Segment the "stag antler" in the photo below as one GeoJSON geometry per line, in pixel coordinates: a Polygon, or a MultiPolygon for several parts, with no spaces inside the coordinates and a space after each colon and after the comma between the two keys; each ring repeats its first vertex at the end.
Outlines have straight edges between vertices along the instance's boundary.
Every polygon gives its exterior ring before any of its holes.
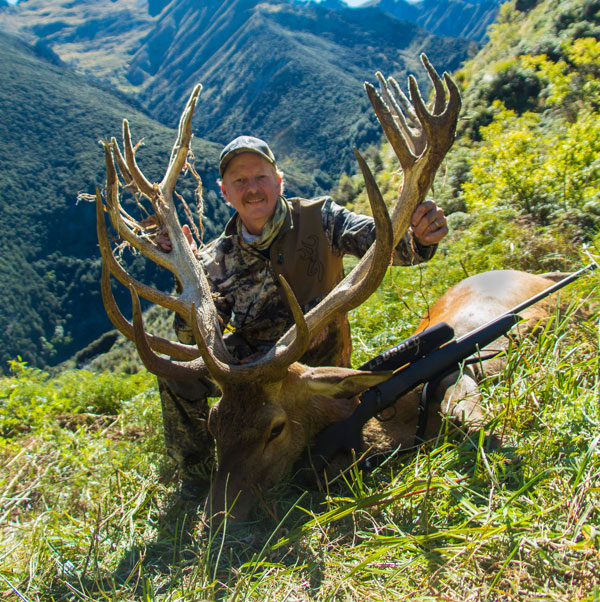
{"type": "Polygon", "coordinates": [[[386,136],[398,158],[403,172],[404,179],[401,192],[391,212],[391,217],[394,230],[394,245],[398,244],[410,224],[410,218],[417,205],[423,201],[433,182],[436,172],[454,140],[461,100],[459,90],[448,73],[443,74],[446,87],[426,56],[421,53],[421,60],[428,73],[434,89],[434,96],[431,113],[426,107],[414,76],[410,75],[408,79],[411,103],[402,91],[395,79],[391,77],[386,81],[381,73],[377,73],[382,92],[383,98],[370,83],[365,84],[366,91],[386,136]],[[448,97],[446,103],[446,88],[448,97]]]}
{"type": "MultiPolygon", "coordinates": [[[[124,157],[120,152],[116,140],[104,141],[107,174],[106,201],[113,227],[122,238],[145,256],[173,273],[182,287],[179,295],[165,294],[132,278],[116,260],[110,247],[104,217],[104,208],[101,197],[97,194],[97,223],[99,244],[104,263],[103,296],[109,317],[121,332],[135,341],[139,353],[148,369],[158,374],[180,378],[197,378],[206,371],[206,365],[228,365],[235,375],[235,361],[227,350],[220,330],[218,317],[206,277],[183,233],[173,199],[177,178],[186,163],[192,136],[191,123],[194,109],[201,89],[199,84],[194,89],[181,116],[178,134],[165,175],[159,184],[150,184],[138,167],[127,121],[123,122],[124,157]],[[199,340],[198,348],[168,342],[158,337],[148,337],[144,331],[139,304],[138,295],[178,313],[193,323],[199,340]],[[144,226],[122,209],[119,197],[119,182],[115,166],[115,161],[127,186],[150,201],[155,212],[160,226],[166,228],[172,243],[172,252],[165,253],[152,243],[144,226]],[[114,302],[106,269],[131,291],[134,310],[133,326],[124,318],[114,302]],[[170,354],[186,361],[201,354],[204,362],[197,360],[183,365],[157,356],[152,350],[170,354]]],[[[309,343],[306,328],[302,322],[297,329],[298,335],[286,351],[281,349],[273,355],[278,362],[287,362],[287,355],[296,356],[309,343]]],[[[301,312],[290,290],[289,301],[296,319],[300,319],[301,312]]]]}
{"type": "MultiPolygon", "coordinates": [[[[402,189],[390,213],[393,230],[393,249],[397,246],[410,224],[411,216],[418,205],[423,202],[432,184],[436,172],[454,140],[456,126],[461,105],[461,98],[457,86],[448,74],[444,72],[444,78],[448,92],[448,99],[446,103],[446,90],[439,76],[423,53],[421,59],[435,88],[432,113],[426,108],[414,76],[409,76],[409,87],[412,104],[401,90],[397,82],[390,77],[387,84],[381,73],[376,73],[382,89],[383,99],[371,84],[365,82],[365,88],[381,125],[400,162],[404,178],[402,189]]],[[[318,305],[306,315],[306,321],[311,332],[318,332],[338,314],[347,311],[361,303],[352,304],[361,297],[352,298],[351,303],[346,302],[350,290],[354,290],[365,278],[365,271],[378,260],[374,258],[375,249],[371,248],[349,275],[318,305]]],[[[370,198],[380,195],[376,183],[365,175],[366,170],[357,154],[370,198]]],[[[290,329],[277,344],[284,344],[293,337],[290,329]]],[[[370,295],[370,287],[365,286],[363,299],[370,295]]]]}
{"type": "Polygon", "coordinates": [[[115,140],[104,144],[107,168],[107,206],[114,228],[128,242],[148,258],[174,273],[183,291],[177,296],[157,291],[131,278],[114,258],[105,230],[102,202],[98,194],[98,235],[104,263],[113,275],[131,290],[134,309],[133,326],[120,315],[104,276],[104,299],[113,323],[127,336],[134,339],[142,360],[151,372],[176,378],[196,378],[209,372],[220,383],[277,378],[280,372],[303,355],[311,339],[337,316],[359,305],[375,291],[385,274],[392,251],[408,227],[412,213],[428,192],[437,169],[453,141],[460,104],[458,89],[449,76],[444,74],[449,95],[446,104],[444,84],[423,54],[422,59],[435,89],[433,112],[427,111],[414,76],[409,78],[411,104],[391,77],[387,83],[378,73],[384,100],[369,83],[364,85],[380,122],[399,159],[404,175],[404,185],[391,212],[391,220],[373,176],[360,154],[354,151],[364,178],[376,226],[376,242],[347,277],[319,304],[304,317],[286,281],[281,279],[295,322],[266,355],[255,361],[241,365],[232,358],[225,345],[207,280],[181,229],[173,201],[176,178],[185,164],[191,139],[191,120],[201,86],[194,89],[180,120],[179,131],[166,174],[160,184],[150,184],[138,168],[127,122],[123,126],[125,157],[121,154],[115,140]],[[186,361],[197,353],[193,347],[168,342],[145,334],[139,305],[138,294],[155,303],[177,312],[190,321],[201,359],[179,362],[159,357],[155,350],[186,361]],[[151,201],[161,226],[167,228],[173,248],[171,253],[163,253],[150,241],[141,224],[124,212],[120,206],[115,161],[126,184],[151,201]]]}
{"type": "MultiPolygon", "coordinates": [[[[154,373],[175,378],[196,378],[209,372],[220,382],[244,381],[279,372],[301,357],[309,345],[311,335],[301,310],[288,284],[280,279],[295,321],[284,344],[278,344],[260,360],[241,365],[232,357],[225,346],[208,282],[200,264],[194,256],[181,228],[173,198],[177,177],[185,165],[191,139],[191,120],[201,87],[197,86],[192,93],[180,120],[179,131],[164,178],[159,184],[151,184],[138,167],[127,120],[123,122],[124,156],[120,151],[116,140],[104,141],[107,176],[106,196],[107,210],[114,228],[121,237],[146,257],[172,272],[180,283],[180,295],[163,293],[132,278],[114,257],[108,239],[101,196],[97,194],[97,216],[98,238],[103,261],[103,298],[110,320],[123,334],[133,340],[146,367],[154,373]],[[192,324],[197,347],[175,343],[145,334],[138,295],[180,314],[192,324]],[[119,183],[115,162],[127,187],[151,202],[161,228],[166,228],[172,243],[172,251],[166,254],[155,246],[144,225],[125,212],[119,200],[119,183]],[[133,309],[133,324],[127,321],[118,309],[110,288],[108,272],[131,290],[133,309]],[[154,352],[165,353],[184,362],[166,360],[154,352]]],[[[365,274],[366,282],[372,293],[383,276],[391,251],[391,227],[383,199],[378,195],[372,202],[378,230],[378,259],[365,274]]],[[[369,190],[377,189],[370,171],[366,176],[369,190]]],[[[364,294],[352,306],[359,305],[364,294]]],[[[361,168],[368,170],[361,158],[361,168]]]]}

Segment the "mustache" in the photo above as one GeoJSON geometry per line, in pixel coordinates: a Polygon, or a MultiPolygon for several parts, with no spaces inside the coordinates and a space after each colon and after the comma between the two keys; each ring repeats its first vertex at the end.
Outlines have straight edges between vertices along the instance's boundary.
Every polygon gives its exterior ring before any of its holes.
{"type": "Polygon", "coordinates": [[[266,199],[265,195],[258,194],[254,193],[250,194],[247,194],[242,197],[242,202],[245,203],[253,201],[261,201],[266,199]]]}

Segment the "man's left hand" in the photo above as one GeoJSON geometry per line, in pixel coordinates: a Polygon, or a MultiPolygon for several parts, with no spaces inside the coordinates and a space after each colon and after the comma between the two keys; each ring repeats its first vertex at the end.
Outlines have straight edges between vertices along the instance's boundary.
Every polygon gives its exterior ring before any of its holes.
{"type": "Polygon", "coordinates": [[[443,211],[434,201],[428,200],[418,205],[411,218],[411,226],[415,240],[422,246],[428,246],[439,243],[448,233],[447,221],[443,211]]]}

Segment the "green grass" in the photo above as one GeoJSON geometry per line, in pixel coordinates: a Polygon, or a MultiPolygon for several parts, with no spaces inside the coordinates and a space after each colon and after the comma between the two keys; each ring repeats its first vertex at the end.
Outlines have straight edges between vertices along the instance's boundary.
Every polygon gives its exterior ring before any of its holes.
{"type": "MultiPolygon", "coordinates": [[[[590,274],[560,294],[578,310],[554,317],[539,336],[511,350],[504,373],[481,383],[483,402],[490,416],[489,428],[504,439],[500,450],[489,450],[482,433],[455,433],[446,424],[435,440],[414,454],[390,458],[369,475],[352,470],[317,490],[305,490],[289,480],[264,493],[248,523],[235,527],[228,523],[218,529],[202,523],[201,507],[181,501],[177,496],[178,478],[164,451],[159,401],[153,377],[144,372],[129,374],[69,370],[54,376],[13,361],[12,375],[0,378],[0,591],[3,599],[14,601],[213,601],[272,600],[281,601],[525,601],[563,602],[600,600],[600,388],[598,298],[599,274],[590,274]]],[[[535,272],[575,269],[588,260],[576,241],[586,240],[597,255],[600,239],[592,222],[575,238],[557,226],[543,227],[523,213],[509,218],[492,208],[474,210],[451,215],[451,234],[428,265],[391,271],[378,291],[351,315],[355,366],[410,334],[429,304],[461,277],[489,269],[508,266],[535,272]]],[[[123,347],[113,356],[96,359],[96,369],[136,370],[130,351],[123,347]]],[[[394,196],[397,183],[386,155],[379,177],[386,199],[394,196]]],[[[495,37],[502,43],[518,38],[519,16],[502,26],[513,34],[495,37]]],[[[449,206],[463,202],[438,185],[437,198],[449,206]]],[[[585,211],[597,209],[598,180],[590,179],[592,204],[585,211]]],[[[469,166],[482,155],[475,144],[465,151],[469,166]]],[[[581,5],[561,2],[566,17],[581,5]]],[[[548,20],[548,0],[534,14],[548,20]]],[[[467,178],[460,170],[450,183],[467,178]]]]}
{"type": "MultiPolygon", "coordinates": [[[[598,599],[600,574],[600,406],[597,315],[553,319],[540,337],[512,350],[504,375],[482,383],[484,402],[492,418],[491,429],[505,437],[502,449],[491,452],[477,434],[466,437],[443,429],[438,438],[414,455],[392,458],[369,475],[354,471],[328,484],[323,491],[302,489],[286,481],[265,493],[248,524],[214,529],[201,524],[201,509],[177,498],[177,477],[163,449],[159,402],[152,375],[126,375],[72,371],[54,377],[14,362],[12,376],[0,380],[0,591],[6,600],[370,600],[507,600],[566,601],[598,599]]],[[[599,278],[592,274],[568,292],[587,309],[599,278]]],[[[381,341],[394,338],[391,328],[381,329],[370,326],[360,334],[371,353],[381,341]]],[[[397,274],[365,306],[365,313],[379,311],[381,297],[392,298],[399,287],[397,274]]],[[[434,266],[415,277],[431,283],[439,271],[434,266]]],[[[417,313],[419,294],[405,298],[417,313]]],[[[406,312],[402,305],[388,314],[406,312]]]]}

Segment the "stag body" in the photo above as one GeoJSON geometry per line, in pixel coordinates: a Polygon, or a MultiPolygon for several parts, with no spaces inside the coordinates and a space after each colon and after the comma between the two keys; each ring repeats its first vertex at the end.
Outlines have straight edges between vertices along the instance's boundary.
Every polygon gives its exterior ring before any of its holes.
{"type": "MultiPolygon", "coordinates": [[[[213,513],[229,509],[231,517],[244,518],[255,497],[256,489],[267,487],[290,471],[311,440],[329,424],[348,418],[358,403],[356,394],[387,379],[390,374],[376,374],[335,367],[311,368],[296,362],[276,382],[248,383],[242,393],[239,387],[224,390],[222,399],[211,409],[210,426],[218,443],[218,469],[214,483],[213,513]]],[[[452,325],[458,338],[489,322],[552,285],[560,275],[539,276],[512,270],[480,273],[457,284],[434,304],[415,332],[440,322],[452,325]]],[[[496,374],[503,368],[506,356],[499,353],[495,359],[484,361],[474,370],[457,370],[441,379],[431,392],[425,440],[434,437],[440,429],[444,416],[468,430],[478,430],[487,422],[480,403],[478,380],[483,376],[496,374]]],[[[418,389],[396,400],[392,420],[381,422],[373,419],[366,424],[362,432],[363,452],[368,456],[413,448],[415,443],[421,390],[418,389]]],[[[549,299],[520,312],[523,321],[511,338],[524,336],[548,317],[549,299]]],[[[329,475],[350,464],[351,456],[338,456],[328,471],[329,475]]],[[[509,340],[506,336],[490,345],[496,353],[507,349],[509,340]]]]}
{"type": "MultiPolygon", "coordinates": [[[[190,121],[200,88],[195,89],[183,115],[167,173],[159,185],[150,185],[138,169],[126,122],[124,126],[125,158],[121,154],[114,139],[106,147],[108,211],[116,231],[140,252],[173,272],[182,290],[177,296],[159,293],[130,278],[115,260],[107,242],[102,201],[97,194],[98,233],[104,263],[103,292],[106,308],[115,325],[134,341],[146,366],[160,376],[192,380],[209,375],[222,391],[222,399],[211,409],[210,428],[216,439],[219,464],[214,505],[221,509],[226,501],[238,497],[236,516],[243,516],[253,486],[268,484],[288,468],[290,460],[323,425],[352,409],[356,394],[387,376],[335,368],[309,368],[295,363],[330,324],[366,299],[376,289],[386,271],[392,252],[403,238],[414,215],[418,213],[444,155],[452,145],[460,104],[458,89],[446,74],[445,85],[424,56],[423,61],[436,91],[431,111],[423,103],[414,78],[408,78],[412,105],[393,81],[380,80],[383,98],[370,85],[366,85],[369,97],[401,164],[405,179],[397,200],[389,215],[372,175],[362,158],[357,154],[371,204],[377,239],[355,268],[319,304],[304,315],[284,278],[279,280],[295,322],[263,356],[241,363],[231,354],[222,335],[210,285],[194,258],[172,202],[175,182],[186,161],[191,135],[190,121]],[[191,324],[195,346],[174,343],[145,335],[137,294],[174,311],[191,324]],[[143,226],[122,209],[119,199],[115,161],[126,183],[152,202],[160,226],[168,231],[172,253],[163,253],[149,240],[143,226]],[[134,309],[133,326],[119,312],[110,293],[109,272],[131,289],[134,309]],[[168,360],[155,354],[156,350],[178,360],[168,360]]],[[[435,230],[446,229],[435,214],[428,226],[435,230]]],[[[246,199],[249,203],[262,200],[255,196],[246,199]]]]}
{"type": "MultiPolygon", "coordinates": [[[[457,339],[492,321],[551,286],[566,275],[561,273],[538,275],[512,270],[499,270],[474,275],[458,283],[433,304],[413,334],[441,322],[451,325],[457,339]]],[[[507,336],[482,349],[479,357],[494,356],[475,363],[470,367],[459,368],[441,378],[430,388],[427,427],[425,439],[434,437],[439,431],[444,416],[468,430],[479,430],[490,418],[483,413],[478,382],[484,377],[497,374],[504,369],[509,340],[518,340],[528,335],[547,320],[554,301],[549,298],[518,312],[523,321],[507,336]]],[[[418,409],[422,392],[420,388],[411,392],[396,402],[394,419],[388,422],[369,421],[364,430],[364,447],[375,452],[385,452],[392,448],[401,449],[413,446],[419,418],[418,409]]]]}

